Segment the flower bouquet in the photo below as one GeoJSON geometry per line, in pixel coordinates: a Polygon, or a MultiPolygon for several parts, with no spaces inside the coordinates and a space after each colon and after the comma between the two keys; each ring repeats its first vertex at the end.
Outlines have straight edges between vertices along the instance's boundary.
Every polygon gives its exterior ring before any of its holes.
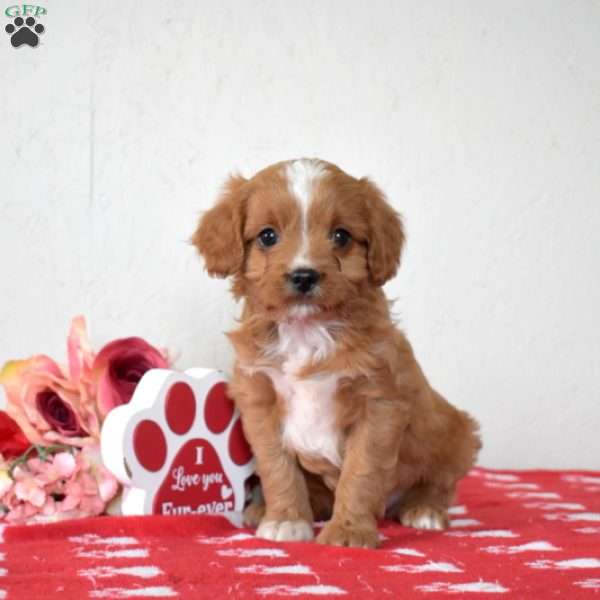
{"type": "Polygon", "coordinates": [[[27,360],[9,361],[0,372],[0,382],[5,388],[7,400],[6,411],[0,411],[0,520],[15,523],[49,521],[103,514],[120,494],[119,483],[102,464],[99,448],[101,425],[108,412],[115,407],[129,402],[138,383],[146,371],[153,368],[167,368],[171,365],[167,353],[154,347],[141,338],[133,337],[118,339],[106,344],[96,355],[89,344],[84,317],[78,316],[72,322],[67,344],[68,366],[61,365],[45,355],[37,355],[27,360]]]}

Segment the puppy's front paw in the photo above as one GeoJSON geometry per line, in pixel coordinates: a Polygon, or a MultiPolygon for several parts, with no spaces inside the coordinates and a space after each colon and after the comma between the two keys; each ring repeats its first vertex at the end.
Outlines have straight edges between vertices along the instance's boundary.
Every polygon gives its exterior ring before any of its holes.
{"type": "Polygon", "coordinates": [[[306,521],[302,520],[290,521],[279,521],[263,519],[256,532],[256,536],[262,538],[275,541],[295,541],[312,540],[314,536],[312,525],[306,521]]]}
{"type": "Polygon", "coordinates": [[[444,510],[428,506],[417,506],[408,509],[401,515],[400,520],[402,525],[419,529],[432,530],[442,530],[447,528],[449,524],[449,520],[446,511],[444,510]]]}
{"type": "Polygon", "coordinates": [[[369,526],[361,525],[348,526],[340,524],[338,522],[331,520],[324,527],[316,539],[317,543],[331,545],[351,547],[374,548],[379,547],[379,536],[376,528],[369,526]]]}

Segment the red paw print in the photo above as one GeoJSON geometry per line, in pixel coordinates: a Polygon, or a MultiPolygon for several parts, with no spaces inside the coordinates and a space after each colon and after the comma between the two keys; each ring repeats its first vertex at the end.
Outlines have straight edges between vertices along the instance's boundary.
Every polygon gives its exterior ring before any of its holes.
{"type": "Polygon", "coordinates": [[[220,513],[242,510],[245,500],[244,482],[254,471],[252,455],[243,433],[240,419],[231,400],[226,396],[226,384],[221,373],[196,369],[181,373],[161,369],[148,372],[139,384],[130,403],[112,410],[106,419],[102,433],[102,452],[105,463],[121,479],[132,488],[123,502],[123,514],[153,513],[158,514],[220,513]]]}

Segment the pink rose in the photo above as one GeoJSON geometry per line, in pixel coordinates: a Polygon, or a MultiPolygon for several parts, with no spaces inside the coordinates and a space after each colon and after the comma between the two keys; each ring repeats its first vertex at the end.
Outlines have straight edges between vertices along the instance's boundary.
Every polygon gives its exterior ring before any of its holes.
{"type": "Polygon", "coordinates": [[[72,320],[71,326],[67,342],[70,379],[77,384],[81,381],[89,379],[92,367],[94,356],[88,337],[85,318],[80,315],[72,320]]]}
{"type": "Polygon", "coordinates": [[[86,416],[87,430],[93,438],[98,439],[100,428],[100,418],[96,400],[96,389],[91,376],[93,363],[95,356],[90,344],[88,337],[85,318],[81,314],[72,320],[71,326],[67,342],[69,380],[78,388],[81,410],[86,416]]]}
{"type": "Polygon", "coordinates": [[[95,358],[92,367],[92,378],[97,387],[97,402],[100,413],[103,417],[115,407],[129,402],[139,381],[148,370],[155,368],[169,368],[168,356],[140,338],[134,336],[113,341],[104,346],[95,358]]]}
{"type": "Polygon", "coordinates": [[[68,339],[68,349],[69,367],[68,372],[47,356],[38,355],[26,360],[7,362],[0,374],[0,381],[5,387],[7,394],[7,412],[18,424],[29,441],[36,444],[61,443],[76,446],[96,443],[99,438],[100,423],[95,401],[95,391],[89,380],[94,356],[87,337],[85,320],[81,315],[73,319],[68,339]]]}
{"type": "Polygon", "coordinates": [[[37,355],[28,360],[8,362],[0,373],[0,381],[5,387],[7,395],[7,413],[14,419],[30,442],[40,444],[62,443],[75,446],[80,446],[92,443],[99,437],[99,428],[97,415],[89,407],[94,405],[87,396],[87,390],[69,381],[56,363],[44,355],[37,355]]]}

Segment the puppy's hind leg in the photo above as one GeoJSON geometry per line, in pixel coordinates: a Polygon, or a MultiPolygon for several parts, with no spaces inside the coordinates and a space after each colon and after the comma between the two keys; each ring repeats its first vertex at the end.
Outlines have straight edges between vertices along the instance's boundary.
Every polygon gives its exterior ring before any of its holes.
{"type": "Polygon", "coordinates": [[[415,485],[404,493],[396,510],[397,519],[405,526],[419,529],[438,530],[446,529],[449,525],[448,510],[454,496],[454,484],[450,487],[437,484],[433,482],[422,482],[415,485]]]}
{"type": "Polygon", "coordinates": [[[309,498],[315,521],[326,521],[330,519],[333,513],[334,497],[333,492],[326,486],[321,477],[305,471],[305,476],[309,494],[309,498]]]}
{"type": "Polygon", "coordinates": [[[431,455],[438,457],[429,468],[413,486],[406,491],[401,500],[397,511],[398,520],[404,525],[422,529],[445,529],[449,526],[448,509],[454,499],[457,482],[466,474],[475,462],[481,444],[478,424],[468,414],[449,405],[445,399],[433,390],[433,396],[439,415],[445,415],[446,424],[438,435],[430,436],[432,441],[431,455]]]}

